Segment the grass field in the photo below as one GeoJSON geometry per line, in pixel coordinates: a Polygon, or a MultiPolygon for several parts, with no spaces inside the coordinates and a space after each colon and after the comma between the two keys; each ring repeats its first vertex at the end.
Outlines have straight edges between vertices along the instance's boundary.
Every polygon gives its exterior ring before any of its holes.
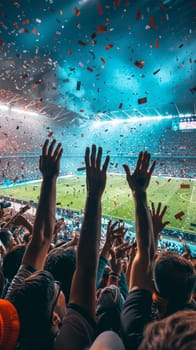
{"type": "MultiPolygon", "coordinates": [[[[180,230],[196,235],[196,226],[192,226],[191,224],[196,224],[196,181],[191,180],[158,178],[153,177],[148,190],[148,202],[154,201],[156,205],[159,201],[168,206],[165,219],[170,221],[170,225],[167,226],[173,230],[180,230]],[[175,218],[175,214],[182,211],[184,214],[180,220],[175,218]],[[181,189],[181,184],[189,184],[190,188],[181,189]]],[[[125,179],[125,175],[119,175],[109,174],[107,180],[107,185],[106,190],[103,196],[102,207],[104,215],[130,220],[134,220],[134,209],[132,196],[125,179]]],[[[78,176],[80,177],[74,176],[66,177],[58,179],[57,190],[57,199],[58,207],[68,207],[71,209],[79,210],[84,208],[84,204],[86,192],[85,187],[85,176],[78,176]]],[[[8,187],[0,190],[0,195],[4,195],[19,199],[37,201],[39,196],[40,188],[40,183],[36,182],[36,183],[17,185],[13,187],[8,187]]]]}

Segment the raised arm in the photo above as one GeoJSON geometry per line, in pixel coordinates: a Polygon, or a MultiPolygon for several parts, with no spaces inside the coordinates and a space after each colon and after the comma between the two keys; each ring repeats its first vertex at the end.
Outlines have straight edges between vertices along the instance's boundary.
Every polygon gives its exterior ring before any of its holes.
{"type": "Polygon", "coordinates": [[[55,224],[56,200],[56,181],[59,173],[60,165],[60,159],[63,151],[60,142],[54,150],[56,140],[53,140],[49,145],[49,140],[46,140],[43,146],[42,150],[42,154],[39,161],[39,168],[43,176],[43,179],[41,187],[40,196],[37,209],[36,214],[31,241],[29,243],[26,249],[22,262],[22,264],[29,265],[35,269],[39,270],[43,269],[45,261],[51,242],[55,224]]]}
{"type": "Polygon", "coordinates": [[[109,156],[107,156],[101,169],[102,148],[100,146],[97,151],[96,146],[92,145],[91,154],[88,146],[86,149],[85,157],[86,169],[86,181],[87,193],[84,217],[81,230],[77,254],[77,264],[75,273],[73,278],[70,296],[70,304],[76,304],[83,308],[91,317],[95,318],[96,292],[96,285],[97,263],[100,240],[101,212],[101,199],[106,183],[106,173],[109,161],[109,156]]]}
{"type": "Polygon", "coordinates": [[[131,175],[128,165],[124,165],[127,181],[132,191],[133,197],[135,204],[136,228],[136,232],[137,250],[135,258],[133,262],[132,267],[129,285],[130,289],[136,288],[151,289],[151,281],[149,278],[149,270],[151,267],[151,258],[150,253],[151,247],[153,243],[153,230],[151,217],[149,211],[147,204],[147,197],[146,190],[149,184],[152,173],[155,166],[155,161],[153,162],[151,167],[149,169],[150,157],[150,153],[146,152],[140,152],[135,170],[131,175]]]}

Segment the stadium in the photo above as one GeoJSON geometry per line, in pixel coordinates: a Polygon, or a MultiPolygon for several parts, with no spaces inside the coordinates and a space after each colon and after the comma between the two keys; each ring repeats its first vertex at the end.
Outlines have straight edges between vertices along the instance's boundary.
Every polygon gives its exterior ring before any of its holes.
{"type": "MultiPolygon", "coordinates": [[[[196,55],[196,1],[168,0],[161,1],[97,0],[64,1],[46,0],[10,1],[2,0],[0,6],[0,144],[0,203],[5,215],[17,215],[23,206],[29,205],[27,218],[33,223],[36,216],[43,178],[39,168],[39,160],[45,140],[61,142],[63,150],[56,190],[56,221],[63,219],[64,225],[59,233],[59,239],[65,243],[73,239],[72,232],[76,231],[80,234],[85,213],[86,187],[86,166],[84,158],[86,147],[93,145],[104,148],[102,158],[110,156],[107,172],[107,183],[102,199],[101,248],[105,243],[108,221],[118,221],[126,227],[125,242],[133,243],[136,238],[136,222],[134,202],[131,191],[127,184],[126,175],[123,165],[127,164],[133,173],[137,162],[139,152],[149,152],[151,165],[155,159],[156,163],[147,193],[148,207],[161,205],[168,207],[163,219],[168,224],[159,232],[158,247],[159,252],[170,251],[183,255],[188,248],[191,259],[196,260],[196,55]]],[[[1,216],[2,229],[5,222],[1,216]]],[[[21,228],[21,238],[24,233],[21,228]]]]}

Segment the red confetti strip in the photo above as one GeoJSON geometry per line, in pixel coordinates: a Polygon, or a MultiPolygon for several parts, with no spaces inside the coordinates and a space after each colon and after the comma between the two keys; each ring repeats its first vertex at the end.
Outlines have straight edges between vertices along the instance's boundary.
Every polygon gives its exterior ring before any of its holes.
{"type": "Polygon", "coordinates": [[[22,21],[22,24],[25,25],[29,24],[29,20],[28,19],[24,19],[26,20],[22,21]]]}
{"type": "Polygon", "coordinates": [[[112,47],[113,49],[113,44],[108,44],[110,45],[106,45],[105,48],[107,50],[111,49],[112,47]]]}
{"type": "Polygon", "coordinates": [[[97,33],[100,34],[101,34],[107,31],[107,27],[102,25],[99,25],[97,28],[97,33]]]}
{"type": "Polygon", "coordinates": [[[158,48],[159,48],[159,43],[158,39],[155,39],[155,47],[158,48]]]}
{"type": "Polygon", "coordinates": [[[48,133],[48,137],[51,137],[53,134],[53,132],[51,131],[49,132],[48,133]]]}
{"type": "Polygon", "coordinates": [[[182,184],[179,186],[183,189],[191,188],[190,187],[190,185],[188,184],[182,184]]]}
{"type": "Polygon", "coordinates": [[[38,32],[36,28],[33,28],[33,32],[32,30],[33,34],[38,35],[38,32]]]}
{"type": "Polygon", "coordinates": [[[76,7],[74,7],[74,11],[77,17],[78,16],[79,18],[80,14],[80,10],[76,7]]]}
{"type": "Polygon", "coordinates": [[[152,29],[155,29],[156,25],[155,26],[155,21],[154,16],[150,16],[150,24],[152,29]]]}
{"type": "Polygon", "coordinates": [[[87,67],[87,70],[91,72],[93,72],[93,69],[91,67],[87,67]]]}
{"type": "Polygon", "coordinates": [[[101,16],[105,15],[104,14],[103,10],[102,5],[101,3],[98,3],[97,8],[98,6],[98,11],[101,16]]]}
{"type": "Polygon", "coordinates": [[[3,44],[3,40],[0,40],[0,46],[4,45],[3,44]]]}
{"type": "Polygon", "coordinates": [[[182,216],[184,216],[184,212],[182,211],[179,212],[173,216],[177,219],[182,220],[182,216]]]}
{"type": "Polygon", "coordinates": [[[129,5],[129,0],[125,0],[125,7],[128,7],[129,5]]]}
{"type": "Polygon", "coordinates": [[[138,104],[143,104],[147,102],[147,98],[145,97],[143,98],[139,98],[138,100],[138,104]]]}

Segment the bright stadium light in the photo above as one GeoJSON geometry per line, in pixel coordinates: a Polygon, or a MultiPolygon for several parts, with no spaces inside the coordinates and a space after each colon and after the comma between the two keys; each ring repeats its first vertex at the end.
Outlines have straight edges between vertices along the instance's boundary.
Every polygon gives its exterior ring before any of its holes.
{"type": "Polygon", "coordinates": [[[24,110],[17,108],[13,107],[12,109],[11,107],[11,112],[14,112],[20,114],[24,114],[32,116],[38,116],[39,114],[35,112],[31,111],[24,110]]]}
{"type": "MultiPolygon", "coordinates": [[[[116,118],[108,120],[100,120],[100,119],[93,122],[94,127],[98,127],[106,124],[114,127],[122,123],[122,124],[126,124],[138,122],[151,121],[151,120],[158,121],[168,119],[172,119],[172,117],[171,115],[167,116],[163,116],[159,115],[161,116],[152,116],[136,117],[138,116],[128,118],[126,119],[116,118]]],[[[104,114],[104,117],[107,117],[107,114],[104,114]]]]}
{"type": "Polygon", "coordinates": [[[1,104],[0,102],[0,111],[5,112],[7,111],[8,112],[20,114],[34,116],[39,116],[39,114],[37,112],[25,110],[20,108],[13,107],[9,105],[1,104]]]}

